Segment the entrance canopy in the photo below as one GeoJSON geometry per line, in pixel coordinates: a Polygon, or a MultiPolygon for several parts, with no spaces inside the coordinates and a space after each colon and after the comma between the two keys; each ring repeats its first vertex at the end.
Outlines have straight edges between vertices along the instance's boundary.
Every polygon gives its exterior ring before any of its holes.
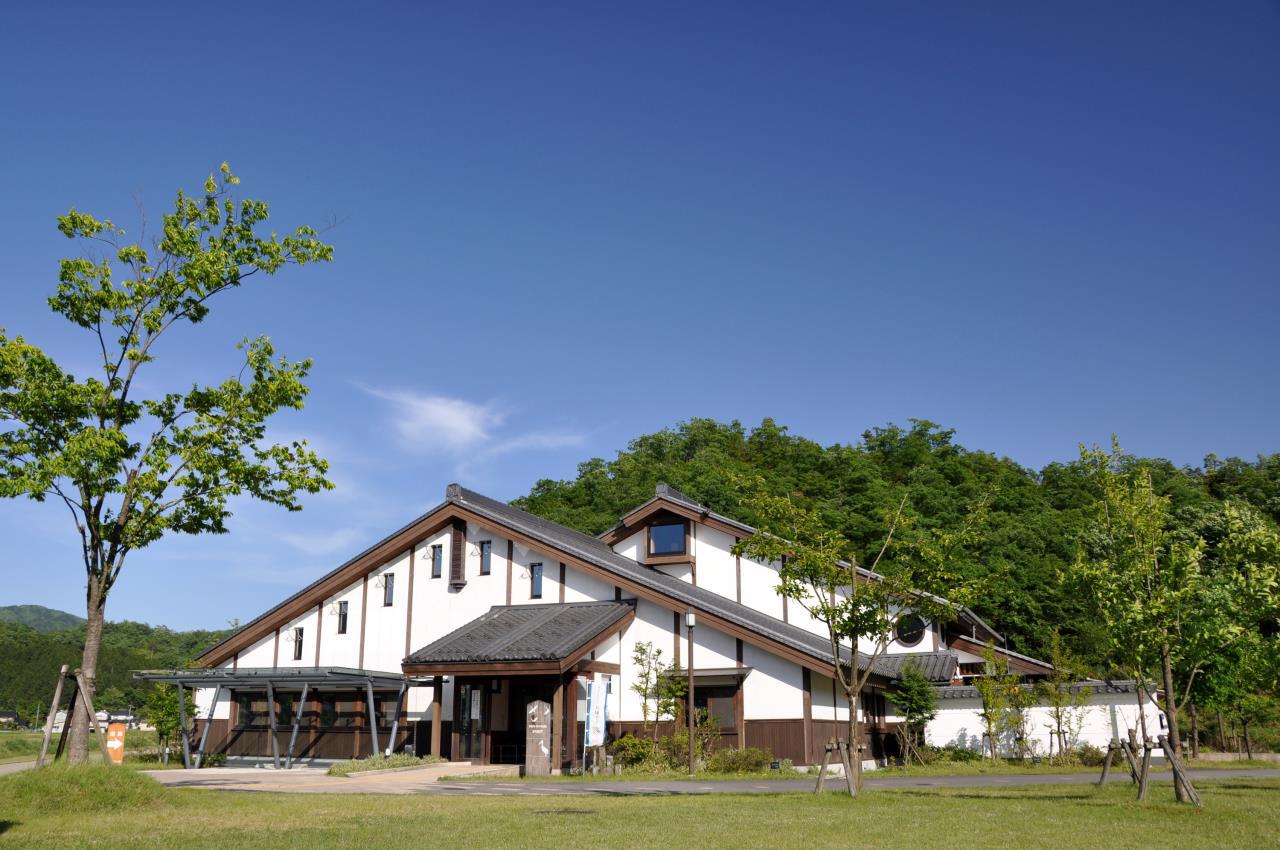
{"type": "Polygon", "coordinates": [[[216,707],[224,690],[262,689],[266,691],[273,762],[277,769],[281,767],[275,692],[301,691],[292,719],[284,767],[291,768],[303,710],[309,691],[365,689],[371,753],[383,752],[379,745],[374,696],[374,690],[399,692],[386,755],[390,755],[391,745],[396,739],[406,688],[423,684],[426,680],[389,672],[337,667],[274,668],[201,668],[135,671],[133,677],[140,680],[177,686],[184,768],[200,767],[216,707]],[[215,688],[214,694],[193,760],[186,716],[186,700],[183,693],[186,688],[215,688]]]}
{"type": "Polygon", "coordinates": [[[440,674],[471,675],[539,675],[563,673],[586,656],[604,640],[623,629],[635,616],[634,601],[608,601],[529,605],[495,606],[483,615],[407,657],[402,666],[406,675],[440,674]]]}
{"type": "Polygon", "coordinates": [[[278,667],[274,668],[201,668],[135,671],[133,677],[140,680],[196,688],[219,687],[237,689],[265,688],[269,684],[277,691],[301,690],[304,685],[312,689],[347,689],[371,686],[378,690],[399,690],[403,685],[414,686],[430,681],[411,678],[399,673],[340,667],[278,667]]]}

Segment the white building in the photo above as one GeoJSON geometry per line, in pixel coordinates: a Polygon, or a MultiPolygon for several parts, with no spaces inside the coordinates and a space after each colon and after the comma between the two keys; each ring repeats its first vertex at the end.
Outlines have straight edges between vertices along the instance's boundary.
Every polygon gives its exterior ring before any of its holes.
{"type": "MultiPolygon", "coordinates": [[[[762,746],[801,765],[820,761],[824,742],[842,733],[848,712],[831,676],[832,659],[825,626],[776,592],[777,566],[734,556],[732,547],[755,530],[710,510],[665,485],[608,532],[594,538],[451,484],[444,502],[253,620],[197,659],[208,669],[146,676],[197,689],[204,749],[234,755],[306,760],[355,757],[391,748],[482,762],[520,763],[525,759],[525,708],[534,699],[551,704],[553,769],[580,765],[587,681],[595,681],[605,693],[610,737],[637,731],[643,718],[632,655],[638,643],[649,643],[695,673],[695,704],[720,719],[723,746],[762,746]]],[[[947,625],[905,620],[864,695],[867,758],[887,755],[895,722],[885,695],[904,659],[919,663],[941,687],[940,716],[929,732],[930,742],[980,746],[979,722],[962,684],[987,643],[1000,644],[1001,637],[969,610],[947,625]]],[[[1120,684],[1096,700],[1121,706],[1120,735],[1136,710],[1136,696],[1120,684]]],[[[1049,672],[1049,664],[1001,650],[1011,668],[1031,677],[1049,672]]],[[[1105,747],[1112,733],[1108,719],[1086,722],[1079,737],[1105,747]]]]}

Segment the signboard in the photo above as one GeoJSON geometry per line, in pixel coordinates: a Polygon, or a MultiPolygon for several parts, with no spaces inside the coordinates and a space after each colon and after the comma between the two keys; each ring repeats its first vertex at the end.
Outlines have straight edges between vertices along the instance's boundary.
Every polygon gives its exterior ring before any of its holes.
{"type": "Polygon", "coordinates": [[[119,722],[113,722],[108,725],[107,732],[107,752],[112,762],[118,766],[124,761],[126,724],[119,722]]]}
{"type": "Polygon", "coordinates": [[[551,734],[551,706],[545,701],[535,700],[527,703],[526,730],[526,753],[525,776],[548,776],[551,771],[551,756],[550,752],[551,734]]]}
{"type": "Polygon", "coordinates": [[[587,710],[585,740],[585,747],[592,747],[603,746],[606,742],[607,702],[606,691],[606,684],[601,678],[600,674],[596,674],[587,684],[587,710]]]}

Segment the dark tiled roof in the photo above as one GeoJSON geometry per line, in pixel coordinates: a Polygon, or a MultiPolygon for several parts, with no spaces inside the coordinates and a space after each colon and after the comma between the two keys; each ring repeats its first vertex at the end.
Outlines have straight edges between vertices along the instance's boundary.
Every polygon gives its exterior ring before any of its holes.
{"type": "Polygon", "coordinates": [[[632,603],[608,601],[533,605],[495,606],[483,615],[405,658],[406,664],[553,661],[562,661],[612,624],[621,620],[635,609],[632,603]]]}
{"type": "Polygon", "coordinates": [[[939,652],[888,654],[880,657],[876,663],[876,671],[891,679],[899,678],[903,667],[909,663],[915,664],[930,681],[946,683],[952,680],[958,664],[958,659],[955,653],[948,651],[937,651],[939,652]]]}
{"type": "Polygon", "coordinates": [[[593,565],[675,600],[767,637],[825,663],[833,662],[828,638],[769,616],[715,593],[641,564],[614,552],[610,546],[599,539],[534,515],[456,485],[449,485],[447,500],[489,519],[517,530],[538,541],[570,553],[593,565]]]}
{"type": "MultiPolygon", "coordinates": [[[[1110,694],[1133,693],[1137,690],[1135,681],[1129,680],[1106,681],[1100,680],[1084,680],[1072,684],[1070,688],[1073,693],[1078,693],[1089,687],[1091,694],[1110,694]]],[[[939,699],[976,699],[980,697],[977,688],[971,685],[937,687],[936,691],[939,699]]]]}

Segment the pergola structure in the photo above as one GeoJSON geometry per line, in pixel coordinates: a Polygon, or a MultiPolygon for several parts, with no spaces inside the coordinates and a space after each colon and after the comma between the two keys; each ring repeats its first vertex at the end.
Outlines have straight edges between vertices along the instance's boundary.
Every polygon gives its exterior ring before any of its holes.
{"type": "Polygon", "coordinates": [[[398,690],[397,706],[388,744],[388,750],[396,739],[405,694],[408,687],[431,683],[431,678],[410,677],[397,673],[340,667],[303,667],[299,668],[204,668],[136,671],[133,678],[151,682],[176,685],[178,692],[184,768],[200,767],[214,711],[224,689],[256,689],[266,687],[273,762],[277,770],[282,766],[277,738],[276,692],[301,692],[294,713],[284,767],[291,770],[303,710],[309,690],[365,688],[372,753],[380,752],[375,710],[374,691],[398,690]],[[185,690],[211,687],[215,689],[208,720],[204,725],[193,759],[186,717],[185,690]]]}

